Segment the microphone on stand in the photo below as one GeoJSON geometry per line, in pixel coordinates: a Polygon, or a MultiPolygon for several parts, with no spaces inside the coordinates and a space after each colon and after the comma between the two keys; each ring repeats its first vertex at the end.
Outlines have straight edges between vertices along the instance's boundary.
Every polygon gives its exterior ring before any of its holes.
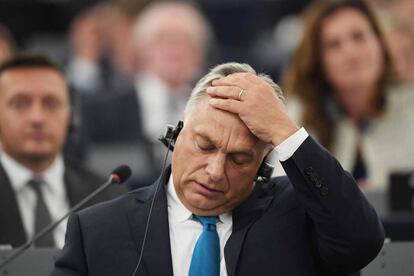
{"type": "Polygon", "coordinates": [[[58,220],[50,224],[39,232],[22,246],[18,248],[10,255],[0,264],[0,269],[4,268],[6,265],[23,253],[36,241],[44,236],[53,230],[59,224],[70,215],[88,202],[109,186],[113,184],[120,184],[126,181],[131,175],[131,170],[129,166],[125,165],[121,165],[112,171],[111,175],[105,183],[78,203],[73,207],[62,217],[58,220]]]}

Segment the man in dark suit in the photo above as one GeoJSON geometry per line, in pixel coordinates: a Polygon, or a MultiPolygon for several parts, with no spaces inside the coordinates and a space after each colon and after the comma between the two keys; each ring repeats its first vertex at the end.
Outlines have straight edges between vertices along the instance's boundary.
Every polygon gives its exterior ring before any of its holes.
{"type": "MultiPolygon", "coordinates": [[[[46,57],[30,55],[19,55],[7,61],[0,66],[0,138],[2,146],[2,151],[0,157],[0,244],[7,244],[15,247],[21,245],[40,230],[53,221],[58,219],[73,206],[101,185],[105,181],[77,163],[64,160],[61,150],[64,144],[70,122],[70,110],[68,86],[62,71],[46,57]]],[[[58,225],[56,230],[34,245],[40,246],[63,246],[64,241],[65,225],[58,225]]],[[[101,197],[101,200],[110,199],[111,191],[101,197]]]]}
{"type": "Polygon", "coordinates": [[[118,199],[95,206],[74,215],[69,219],[66,244],[56,260],[54,275],[303,275],[347,275],[363,267],[373,259],[382,247],[384,234],[376,213],[364,197],[352,178],[329,153],[314,141],[303,128],[299,128],[289,117],[281,100],[282,96],[280,89],[268,76],[258,74],[247,64],[227,63],[216,67],[197,83],[187,104],[183,127],[175,141],[171,167],[167,169],[156,184],[133,191],[118,199]],[[265,158],[274,147],[288,176],[265,180],[261,168],[265,158]]]}

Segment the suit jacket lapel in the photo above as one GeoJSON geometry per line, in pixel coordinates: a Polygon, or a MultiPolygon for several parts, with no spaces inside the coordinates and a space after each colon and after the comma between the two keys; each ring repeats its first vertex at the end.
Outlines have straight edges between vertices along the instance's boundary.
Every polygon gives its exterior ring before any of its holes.
{"type": "MultiPolygon", "coordinates": [[[[258,192],[255,191],[242,205],[233,210],[233,226],[232,233],[230,237],[226,243],[224,251],[226,263],[227,272],[229,276],[234,276],[236,272],[236,268],[245,237],[250,227],[256,220],[260,218],[269,205],[273,199],[273,196],[266,196],[262,197],[258,196],[258,192]]],[[[256,190],[261,190],[261,186],[260,188],[256,190]]],[[[264,184],[257,184],[260,185],[266,185],[264,184]]]]}
{"type": "Polygon", "coordinates": [[[80,177],[75,171],[71,169],[65,164],[64,181],[64,183],[67,193],[70,206],[72,207],[82,200],[82,199],[88,195],[88,191],[85,187],[84,182],[80,177]]]}
{"type": "Polygon", "coordinates": [[[11,244],[13,247],[22,245],[27,239],[18,205],[17,200],[8,177],[2,165],[0,163],[0,220],[2,224],[0,228],[0,244],[11,244]]]}
{"type": "MultiPolygon", "coordinates": [[[[138,271],[137,275],[141,275],[145,270],[147,275],[173,275],[169,231],[167,201],[165,189],[165,185],[170,174],[170,169],[165,170],[165,176],[161,181],[159,189],[156,196],[150,219],[148,231],[143,252],[143,259],[141,267],[138,271]]],[[[145,228],[152,201],[152,196],[155,190],[157,181],[156,183],[146,188],[142,189],[135,194],[136,204],[128,213],[128,219],[131,232],[137,246],[139,256],[145,232],[145,228]]]]}

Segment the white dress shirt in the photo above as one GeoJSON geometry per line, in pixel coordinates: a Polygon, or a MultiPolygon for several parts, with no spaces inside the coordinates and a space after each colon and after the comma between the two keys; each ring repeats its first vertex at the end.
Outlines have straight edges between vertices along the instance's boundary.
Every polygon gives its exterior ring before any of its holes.
{"type": "MultiPolygon", "coordinates": [[[[42,175],[36,175],[31,171],[17,162],[5,153],[1,153],[0,160],[9,178],[10,182],[15,194],[26,234],[28,238],[32,238],[34,234],[35,224],[35,209],[37,201],[35,191],[26,183],[35,176],[41,177],[45,183],[41,188],[45,201],[50,213],[52,221],[55,221],[65,214],[69,209],[69,203],[66,194],[66,190],[64,184],[64,164],[63,159],[60,155],[42,175]]],[[[61,248],[64,244],[65,233],[67,220],[63,220],[52,233],[57,247],[61,248]]]]}
{"type": "Polygon", "coordinates": [[[167,124],[174,125],[183,117],[183,112],[188,98],[191,91],[190,87],[181,87],[173,90],[163,81],[155,75],[143,73],[136,78],[135,85],[137,97],[141,111],[144,134],[152,140],[157,142],[157,138],[165,132],[166,126],[167,124]]]}
{"type": "Polygon", "coordinates": [[[85,59],[79,58],[74,58],[69,63],[66,71],[68,78],[74,86],[75,88],[79,89],[83,92],[88,94],[91,93],[96,93],[102,84],[99,78],[101,73],[98,65],[85,59]]]}
{"type": "MultiPolygon", "coordinates": [[[[192,214],[182,203],[179,199],[176,193],[173,181],[173,177],[170,177],[167,189],[167,196],[169,224],[170,240],[173,270],[173,275],[188,275],[193,252],[196,242],[201,234],[203,229],[202,224],[192,218],[192,214]]],[[[219,214],[219,220],[217,224],[217,230],[220,242],[220,276],[227,276],[226,265],[224,255],[224,248],[226,243],[232,232],[232,213],[219,214]]],[[[279,161],[284,161],[291,157],[308,136],[308,134],[304,128],[302,128],[275,148],[275,150],[279,157],[279,161]]]]}

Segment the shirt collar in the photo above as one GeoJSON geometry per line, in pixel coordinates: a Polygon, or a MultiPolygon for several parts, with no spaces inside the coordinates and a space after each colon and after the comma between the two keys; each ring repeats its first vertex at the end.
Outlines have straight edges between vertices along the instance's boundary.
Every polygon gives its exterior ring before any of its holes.
{"type": "Polygon", "coordinates": [[[1,158],[1,162],[13,188],[16,192],[18,192],[22,190],[30,179],[31,179],[33,174],[30,170],[19,163],[3,151],[0,158],[1,158]]]}
{"type": "Polygon", "coordinates": [[[65,193],[63,184],[64,182],[64,163],[63,159],[61,155],[59,155],[54,161],[51,165],[42,175],[43,179],[46,183],[49,190],[55,195],[61,195],[65,193]],[[58,183],[62,183],[60,184],[58,186],[58,183]]]}
{"type": "MultiPolygon", "coordinates": [[[[174,184],[172,174],[169,179],[167,190],[167,199],[169,210],[171,211],[172,217],[172,218],[178,222],[184,222],[188,220],[192,220],[192,212],[187,209],[179,199],[175,189],[175,185],[174,184]]],[[[228,223],[232,223],[232,216],[231,212],[227,212],[219,215],[219,222],[226,224],[228,223]]]]}
{"type": "MultiPolygon", "coordinates": [[[[18,162],[8,155],[3,151],[0,157],[1,162],[8,176],[12,186],[15,191],[18,192],[22,190],[30,179],[36,175],[32,171],[18,162]]],[[[64,193],[64,187],[61,185],[55,185],[57,179],[63,179],[64,169],[64,165],[63,158],[59,155],[54,161],[51,165],[40,177],[45,181],[47,189],[51,191],[53,194],[58,195],[64,193]]]]}
{"type": "Polygon", "coordinates": [[[172,217],[172,218],[178,222],[183,222],[188,220],[192,218],[192,212],[189,211],[183,204],[177,196],[175,188],[172,175],[169,178],[169,180],[167,190],[167,194],[168,206],[171,211],[172,217]]]}

